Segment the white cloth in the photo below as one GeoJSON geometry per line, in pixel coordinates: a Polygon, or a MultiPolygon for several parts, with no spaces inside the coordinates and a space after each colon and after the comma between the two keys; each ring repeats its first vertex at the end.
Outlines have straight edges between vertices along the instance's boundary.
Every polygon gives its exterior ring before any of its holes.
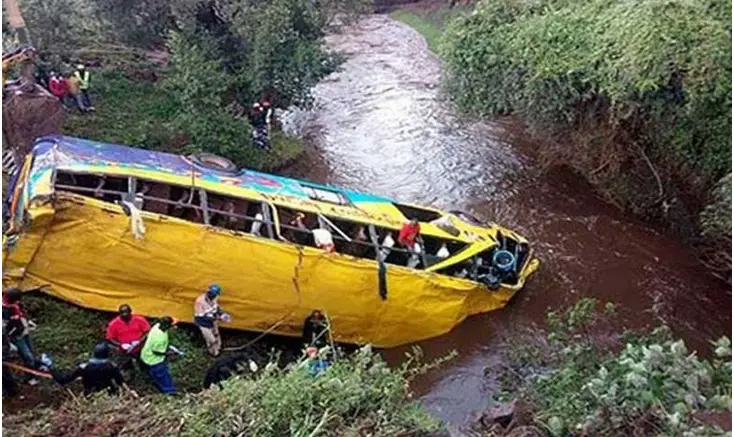
{"type": "Polygon", "coordinates": [[[314,229],[312,232],[314,236],[315,243],[318,247],[322,247],[333,246],[333,241],[332,234],[328,230],[322,229],[314,229]]]}
{"type": "Polygon", "coordinates": [[[124,343],[120,345],[121,349],[122,349],[126,352],[127,352],[131,351],[134,347],[138,345],[141,342],[138,340],[136,340],[129,343],[124,343]]]}
{"type": "Polygon", "coordinates": [[[389,255],[391,251],[390,249],[395,246],[395,242],[391,234],[388,234],[383,240],[382,244],[380,245],[384,247],[380,250],[380,257],[383,262],[389,255]]]}
{"type": "Polygon", "coordinates": [[[142,217],[140,209],[139,210],[133,202],[125,201],[124,204],[129,208],[130,212],[130,220],[131,232],[136,240],[140,240],[142,239],[146,231],[142,217]]]}
{"type": "Polygon", "coordinates": [[[261,236],[261,232],[260,232],[263,222],[262,223],[263,217],[263,215],[259,213],[258,212],[255,216],[256,221],[253,221],[251,229],[251,234],[258,236],[261,236]]]}
{"type": "Polygon", "coordinates": [[[437,257],[443,259],[449,257],[450,253],[447,247],[446,248],[446,244],[442,244],[442,245],[436,254],[437,257]]]}

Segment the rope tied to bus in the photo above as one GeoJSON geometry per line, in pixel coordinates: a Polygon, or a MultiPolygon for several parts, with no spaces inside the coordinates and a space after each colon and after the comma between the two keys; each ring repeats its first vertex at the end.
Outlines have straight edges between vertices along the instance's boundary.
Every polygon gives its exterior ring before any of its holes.
{"type": "MultiPolygon", "coordinates": [[[[295,311],[294,309],[278,320],[266,330],[264,331],[252,340],[241,346],[223,348],[222,351],[237,351],[247,349],[268,334],[272,333],[275,329],[284,323],[295,311]]],[[[299,283],[300,271],[303,261],[303,252],[301,246],[296,246],[298,253],[297,261],[294,267],[294,272],[292,277],[292,281],[294,285],[294,288],[298,297],[298,302],[296,306],[296,309],[300,307],[301,301],[301,295],[299,283]]]]}

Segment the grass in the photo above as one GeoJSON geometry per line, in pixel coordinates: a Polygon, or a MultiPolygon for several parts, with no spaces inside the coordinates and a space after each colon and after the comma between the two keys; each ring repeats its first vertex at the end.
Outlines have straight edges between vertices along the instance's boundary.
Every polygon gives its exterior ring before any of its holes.
{"type": "MultiPolygon", "coordinates": [[[[37,354],[46,353],[52,357],[57,368],[68,369],[88,359],[95,344],[104,339],[107,324],[115,314],[87,310],[39,293],[32,293],[24,296],[23,301],[31,317],[38,325],[37,330],[31,335],[37,354]]],[[[200,390],[206,370],[214,361],[206,352],[199,333],[190,326],[181,326],[171,332],[171,344],[184,351],[186,355],[180,359],[176,359],[171,362],[171,371],[178,388],[185,391],[200,390]]],[[[145,375],[137,370],[128,374],[130,387],[143,393],[155,391],[145,375]]],[[[50,381],[45,389],[50,390],[59,389],[50,381]]]]}
{"type": "Polygon", "coordinates": [[[438,46],[445,27],[448,22],[454,18],[471,10],[472,6],[463,6],[450,9],[448,8],[439,8],[421,11],[414,10],[400,9],[395,11],[390,14],[392,18],[402,22],[413,28],[424,37],[431,52],[438,54],[438,46]]]}
{"type": "MultiPolygon", "coordinates": [[[[246,435],[269,436],[295,435],[348,436],[372,435],[377,436],[429,436],[440,430],[441,423],[426,413],[408,390],[409,381],[453,356],[425,364],[420,363],[421,355],[417,352],[400,368],[392,369],[369,348],[341,355],[326,372],[316,378],[310,374],[299,350],[291,353],[297,342],[276,338],[280,346],[276,349],[272,338],[259,341],[247,355],[259,365],[257,371],[247,370],[223,383],[222,389],[200,390],[206,369],[215,361],[206,354],[198,331],[181,325],[171,333],[171,343],[185,352],[185,356],[171,362],[171,372],[180,392],[178,396],[166,397],[158,395],[147,377],[139,371],[126,379],[139,396],[124,392],[119,396],[66,396],[60,386],[49,380],[42,380],[40,385],[32,387],[20,385],[25,400],[3,399],[3,427],[15,435],[67,437],[85,435],[104,436],[133,435],[141,437],[167,435],[196,436],[246,435]],[[29,408],[41,404],[46,407],[29,408]]],[[[105,325],[115,315],[79,308],[41,293],[27,293],[22,303],[39,328],[32,334],[37,353],[51,354],[57,368],[65,369],[87,360],[94,345],[103,338],[105,325]]],[[[236,340],[243,345],[248,334],[239,333],[236,340]]],[[[224,332],[225,346],[236,338],[224,332]]],[[[71,388],[72,392],[81,393],[79,382],[71,388]]]]}
{"type": "MultiPolygon", "coordinates": [[[[63,134],[105,142],[135,146],[147,149],[177,153],[181,153],[186,142],[185,138],[170,128],[169,120],[175,115],[176,103],[162,85],[161,80],[153,82],[149,80],[132,80],[118,70],[101,70],[94,73],[92,85],[92,99],[96,110],[88,114],[82,114],[75,110],[68,113],[63,126],[63,134]]],[[[274,132],[271,141],[274,149],[267,154],[256,154],[256,162],[251,163],[250,167],[269,170],[277,169],[283,165],[297,158],[303,151],[303,143],[301,139],[288,136],[280,132],[274,132]]]]}
{"type": "Polygon", "coordinates": [[[99,396],[65,402],[60,408],[31,410],[23,414],[3,417],[3,429],[14,435],[67,437],[87,435],[102,436],[154,436],[173,435],[198,437],[233,435],[264,436],[390,436],[430,436],[440,430],[442,424],[429,416],[412,397],[406,387],[412,377],[422,366],[391,369],[370,349],[364,349],[335,362],[323,373],[317,376],[310,374],[303,359],[284,369],[271,365],[262,367],[254,374],[247,372],[224,383],[222,388],[168,398],[146,396],[138,400],[126,394],[118,397],[99,396]]]}
{"type": "MultiPolygon", "coordinates": [[[[59,370],[68,370],[90,358],[93,346],[104,339],[107,324],[116,314],[84,309],[38,292],[24,294],[23,304],[32,319],[39,326],[31,335],[36,354],[47,353],[54,361],[54,366],[59,370]]],[[[192,325],[182,324],[171,331],[170,343],[185,353],[184,357],[174,358],[170,363],[171,373],[179,391],[186,392],[197,392],[201,390],[206,370],[216,362],[207,352],[199,331],[192,325]]],[[[261,367],[275,359],[284,364],[295,359],[301,353],[299,341],[268,335],[247,349],[236,352],[254,361],[261,367]]],[[[50,380],[41,380],[39,386],[22,388],[22,393],[30,399],[16,405],[11,400],[3,405],[4,412],[12,413],[16,409],[43,403],[56,405],[65,399],[63,388],[50,380]]],[[[147,375],[137,369],[125,372],[126,383],[139,394],[154,394],[156,391],[147,375]]],[[[234,347],[250,342],[258,333],[222,330],[224,347],[234,347]]],[[[81,393],[81,382],[70,385],[72,392],[81,393]]],[[[222,357],[235,352],[222,351],[222,357]]],[[[150,318],[151,325],[156,321],[150,318]]]]}

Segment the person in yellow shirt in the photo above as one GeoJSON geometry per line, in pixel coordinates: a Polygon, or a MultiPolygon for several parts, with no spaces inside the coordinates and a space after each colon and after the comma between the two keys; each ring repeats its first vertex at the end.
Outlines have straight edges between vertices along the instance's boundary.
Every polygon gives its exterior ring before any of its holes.
{"type": "Polygon", "coordinates": [[[87,111],[93,111],[94,109],[91,103],[91,99],[88,92],[90,85],[90,72],[86,69],[84,64],[78,64],[76,70],[73,75],[77,80],[79,84],[79,89],[81,98],[87,111]]]}
{"type": "Polygon", "coordinates": [[[89,112],[81,95],[80,88],[80,82],[76,75],[72,74],[67,80],[68,84],[68,92],[75,102],[81,113],[89,112]]]}

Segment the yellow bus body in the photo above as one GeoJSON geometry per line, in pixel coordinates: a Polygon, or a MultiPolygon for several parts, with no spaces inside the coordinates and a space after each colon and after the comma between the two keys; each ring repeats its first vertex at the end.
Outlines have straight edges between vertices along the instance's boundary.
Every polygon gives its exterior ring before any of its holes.
{"type": "MultiPolygon", "coordinates": [[[[146,234],[138,240],[131,231],[131,220],[122,206],[74,193],[53,190],[53,173],[60,168],[102,174],[123,175],[174,184],[189,184],[223,194],[261,200],[277,207],[284,205],[302,210],[328,211],[329,215],[360,219],[399,229],[401,217],[384,202],[358,202],[358,212],[341,213],[347,208],[258,190],[144,168],[119,168],[109,165],[57,161],[50,168],[34,167],[29,157],[13,194],[19,198],[10,230],[3,238],[3,286],[19,286],[22,290],[37,289],[82,307],[115,312],[122,303],[129,303],[136,313],[152,317],[168,315],[192,323],[194,299],[211,283],[218,283],[223,290],[220,300],[222,308],[233,316],[231,322],[221,326],[299,337],[305,317],[316,308],[328,314],[335,341],[391,347],[445,334],[469,316],[503,307],[540,265],[532,256],[519,273],[517,284],[492,291],[479,282],[397,265],[387,265],[385,275],[387,290],[384,300],[379,293],[379,263],[373,259],[365,259],[197,223],[147,211],[141,211],[146,234]]],[[[492,246],[491,234],[499,229],[506,235],[520,236],[500,227],[482,227],[455,221],[468,245],[467,254],[492,246]]],[[[422,233],[446,234],[436,226],[421,223],[422,233]]],[[[58,145],[65,137],[51,137],[58,145]]]]}

